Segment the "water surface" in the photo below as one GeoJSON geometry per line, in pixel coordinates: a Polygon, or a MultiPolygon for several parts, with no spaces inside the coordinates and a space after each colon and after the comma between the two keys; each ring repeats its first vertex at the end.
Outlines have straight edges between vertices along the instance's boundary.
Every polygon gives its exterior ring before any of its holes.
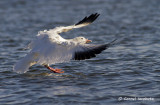
{"type": "Polygon", "coordinates": [[[76,105],[120,105],[159,105],[160,101],[160,52],[160,5],[160,0],[86,0],[18,0],[1,0],[0,3],[0,61],[0,104],[3,105],[76,105]],[[92,43],[106,43],[118,37],[119,41],[117,44],[106,50],[95,58],[83,61],[72,61],[68,63],[56,64],[54,67],[61,68],[66,72],[63,74],[56,74],[52,73],[42,66],[36,65],[30,68],[30,71],[24,74],[18,74],[12,71],[13,65],[20,59],[26,55],[29,50],[25,50],[24,48],[35,36],[40,30],[48,29],[63,25],[64,26],[71,25],[77,22],[85,16],[97,12],[101,14],[99,18],[91,25],[80,29],[78,29],[62,34],[63,38],[72,38],[78,36],[83,36],[94,41],[92,43]],[[150,97],[155,99],[153,100],[144,101],[132,100],[118,100],[120,96],[124,99],[126,97],[150,97]]]}

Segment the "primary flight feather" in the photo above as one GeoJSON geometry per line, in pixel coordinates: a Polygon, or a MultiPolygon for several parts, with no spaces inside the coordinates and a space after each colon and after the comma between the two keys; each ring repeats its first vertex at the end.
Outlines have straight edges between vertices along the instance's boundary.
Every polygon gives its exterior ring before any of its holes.
{"type": "Polygon", "coordinates": [[[60,70],[62,69],[55,69],[50,67],[49,65],[57,63],[67,62],[71,60],[80,60],[89,59],[96,56],[96,54],[98,54],[102,52],[102,51],[106,49],[111,45],[112,45],[115,40],[110,43],[106,44],[101,44],[97,45],[93,44],[87,44],[91,42],[92,41],[82,37],[78,37],[71,39],[66,39],[62,38],[59,34],[63,32],[66,32],[75,28],[78,28],[86,26],[92,23],[99,15],[100,14],[94,13],[96,14],[92,14],[88,17],[86,17],[77,23],[73,25],[64,27],[65,26],[58,27],[48,30],[40,31],[36,37],[28,46],[29,50],[30,49],[32,50],[22,59],[14,65],[13,70],[14,71],[18,73],[24,73],[28,71],[29,67],[35,64],[38,64],[43,65],[50,70],[56,73],[62,73],[64,72],[60,70]]]}

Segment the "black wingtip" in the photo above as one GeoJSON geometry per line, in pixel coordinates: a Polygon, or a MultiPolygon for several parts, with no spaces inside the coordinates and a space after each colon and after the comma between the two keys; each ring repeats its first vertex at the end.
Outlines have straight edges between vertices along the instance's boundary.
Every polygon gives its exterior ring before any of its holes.
{"type": "Polygon", "coordinates": [[[115,39],[109,43],[106,44],[106,48],[110,47],[111,46],[117,44],[115,42],[119,39],[115,39]]]}
{"type": "Polygon", "coordinates": [[[91,14],[91,15],[87,17],[87,16],[83,19],[74,25],[78,25],[88,23],[92,23],[95,19],[96,21],[97,17],[101,14],[96,13],[95,14],[91,14]]]}
{"type": "Polygon", "coordinates": [[[89,59],[95,57],[96,57],[96,55],[101,53],[101,52],[107,48],[107,46],[105,45],[99,45],[93,49],[89,49],[85,51],[81,52],[83,51],[79,52],[75,52],[74,58],[72,59],[77,60],[82,60],[89,59]]]}

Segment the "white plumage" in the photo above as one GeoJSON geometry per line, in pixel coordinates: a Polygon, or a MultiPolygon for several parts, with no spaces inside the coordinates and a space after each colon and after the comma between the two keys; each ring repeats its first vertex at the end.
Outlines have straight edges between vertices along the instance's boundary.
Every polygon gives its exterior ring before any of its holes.
{"type": "Polygon", "coordinates": [[[77,37],[73,39],[66,39],[62,38],[59,34],[63,32],[66,32],[72,29],[77,28],[79,28],[88,25],[94,21],[94,20],[100,15],[96,13],[84,18],[84,19],[77,23],[77,24],[65,27],[57,27],[53,29],[48,30],[40,31],[36,37],[28,46],[29,50],[30,49],[32,50],[21,60],[15,64],[13,70],[18,73],[26,73],[24,72],[28,71],[29,67],[35,64],[46,65],[48,65],[58,63],[67,62],[71,60],[71,59],[76,60],[81,60],[88,59],[94,57],[102,51],[109,47],[110,46],[112,42],[108,44],[97,45],[89,44],[86,43],[91,41],[83,37],[77,37]]]}

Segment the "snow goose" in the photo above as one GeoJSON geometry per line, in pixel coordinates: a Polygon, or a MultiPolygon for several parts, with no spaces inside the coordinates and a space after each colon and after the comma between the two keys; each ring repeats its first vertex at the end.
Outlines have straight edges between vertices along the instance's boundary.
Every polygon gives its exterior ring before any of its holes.
{"type": "Polygon", "coordinates": [[[22,59],[14,65],[13,70],[14,71],[18,73],[24,73],[28,71],[29,67],[35,64],[39,64],[54,72],[55,73],[61,73],[65,72],[60,70],[62,69],[53,68],[49,66],[49,65],[57,63],[67,62],[71,60],[82,60],[89,59],[93,57],[96,57],[96,54],[98,54],[112,45],[115,40],[107,44],[98,44],[100,45],[92,44],[87,44],[91,42],[92,41],[82,37],[78,37],[71,39],[66,39],[62,38],[59,34],[63,32],[66,32],[75,28],[78,28],[86,26],[92,23],[99,15],[100,14],[97,13],[93,14],[89,15],[91,16],[86,17],[77,23],[73,25],[64,27],[64,26],[57,27],[53,29],[48,30],[40,31],[39,32],[35,39],[27,46],[27,47],[32,50],[22,59]]]}

